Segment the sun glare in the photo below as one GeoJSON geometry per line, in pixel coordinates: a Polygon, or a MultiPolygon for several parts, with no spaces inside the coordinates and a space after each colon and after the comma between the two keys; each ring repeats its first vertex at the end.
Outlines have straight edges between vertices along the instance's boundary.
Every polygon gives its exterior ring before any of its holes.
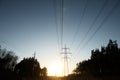
{"type": "Polygon", "coordinates": [[[49,68],[48,66],[48,76],[62,76],[63,68],[61,67],[63,67],[61,63],[59,62],[54,62],[54,64],[53,62],[49,68]]]}

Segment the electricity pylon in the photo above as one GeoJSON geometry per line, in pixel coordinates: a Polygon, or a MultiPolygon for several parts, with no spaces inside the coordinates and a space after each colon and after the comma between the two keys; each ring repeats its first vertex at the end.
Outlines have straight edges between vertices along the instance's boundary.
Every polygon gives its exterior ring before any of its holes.
{"type": "Polygon", "coordinates": [[[64,54],[64,76],[67,76],[69,74],[69,70],[68,59],[68,55],[66,54],[72,54],[68,52],[69,47],[68,49],[65,44],[65,47],[61,49],[64,51],[60,54],[64,54]]]}

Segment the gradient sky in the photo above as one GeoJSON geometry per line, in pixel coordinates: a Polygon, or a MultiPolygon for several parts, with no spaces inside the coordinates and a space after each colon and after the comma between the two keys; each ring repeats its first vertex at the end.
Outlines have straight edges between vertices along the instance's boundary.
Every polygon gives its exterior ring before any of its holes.
{"type": "MultiPolygon", "coordinates": [[[[36,57],[40,63],[41,67],[45,67],[44,66],[48,67],[55,61],[63,62],[63,55],[60,54],[61,50],[60,49],[61,31],[60,24],[60,0],[0,0],[0,43],[4,49],[5,48],[6,48],[13,51],[19,56],[19,60],[23,59],[23,57],[29,57],[33,56],[34,52],[36,52],[36,57]],[[58,30],[58,34],[57,36],[57,31],[58,30]]],[[[67,45],[70,49],[71,54],[69,55],[70,59],[69,60],[70,72],[75,68],[76,64],[77,63],[83,60],[91,58],[90,57],[91,53],[90,53],[92,49],[100,48],[102,46],[106,46],[109,40],[109,39],[116,40],[119,45],[120,45],[120,1],[118,0],[64,0],[63,13],[63,45],[67,45]],[[92,27],[89,32],[87,36],[85,35],[88,31],[91,25],[92,25],[92,27]]]]}

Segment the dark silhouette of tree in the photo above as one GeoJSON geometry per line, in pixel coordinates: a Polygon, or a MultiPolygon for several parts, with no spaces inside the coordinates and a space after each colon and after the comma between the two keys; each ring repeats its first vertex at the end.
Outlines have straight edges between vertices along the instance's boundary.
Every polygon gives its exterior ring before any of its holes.
{"type": "Polygon", "coordinates": [[[0,80],[15,80],[16,79],[16,75],[14,74],[14,70],[15,66],[17,63],[18,55],[17,57],[13,51],[9,51],[5,49],[2,49],[0,46],[0,80]]]}
{"type": "Polygon", "coordinates": [[[29,57],[31,58],[25,58],[18,63],[15,68],[15,73],[22,78],[28,80],[45,80],[47,77],[47,68],[46,67],[42,68],[40,66],[38,61],[36,61],[38,60],[33,57],[29,57]]]}
{"type": "Polygon", "coordinates": [[[77,63],[77,66],[74,71],[76,74],[84,74],[96,76],[111,76],[120,75],[120,48],[118,48],[118,46],[117,41],[115,41],[109,40],[109,42],[107,46],[105,47],[101,47],[101,50],[97,49],[91,51],[91,56],[89,60],[86,60],[79,63],[77,63]]]}
{"type": "Polygon", "coordinates": [[[46,77],[47,75],[47,68],[45,67],[44,66],[41,70],[40,75],[46,77]]]}
{"type": "Polygon", "coordinates": [[[0,80],[43,80],[47,79],[47,69],[46,67],[42,68],[40,68],[39,62],[34,57],[26,58],[25,58],[18,63],[17,64],[18,55],[17,57],[13,51],[7,51],[6,49],[2,49],[0,45],[0,80]]]}
{"type": "Polygon", "coordinates": [[[15,68],[15,72],[21,76],[22,77],[38,77],[40,74],[41,69],[38,61],[36,61],[38,60],[33,57],[29,58],[24,58],[21,62],[17,64],[15,68]]]}
{"type": "Polygon", "coordinates": [[[13,71],[16,64],[17,64],[18,56],[17,57],[13,51],[7,51],[6,49],[2,49],[0,46],[0,70],[5,70],[9,69],[9,70],[13,71]]]}
{"type": "Polygon", "coordinates": [[[40,79],[43,80],[47,80],[48,79],[47,76],[47,68],[45,67],[43,67],[40,72],[40,79]]]}

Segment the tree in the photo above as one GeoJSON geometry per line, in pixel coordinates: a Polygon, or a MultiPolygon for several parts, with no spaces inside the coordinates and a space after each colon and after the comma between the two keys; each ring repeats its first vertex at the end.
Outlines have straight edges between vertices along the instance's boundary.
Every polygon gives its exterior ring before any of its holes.
{"type": "Polygon", "coordinates": [[[47,68],[45,67],[44,66],[41,70],[40,75],[44,77],[48,76],[47,75],[47,68]]]}
{"type": "Polygon", "coordinates": [[[18,57],[18,55],[17,57],[13,51],[9,51],[0,47],[0,80],[16,80],[16,75],[14,73],[14,69],[17,63],[18,57]]]}
{"type": "Polygon", "coordinates": [[[91,74],[95,76],[105,75],[103,76],[110,75],[120,75],[120,48],[118,48],[118,46],[117,41],[115,41],[109,40],[108,45],[105,47],[101,47],[101,50],[98,49],[94,50],[91,51],[91,58],[89,60],[83,61],[77,64],[77,66],[75,70],[73,70],[77,73],[82,74],[91,74]]]}
{"type": "Polygon", "coordinates": [[[13,71],[16,64],[17,64],[18,56],[17,57],[13,51],[7,51],[6,49],[2,49],[0,46],[0,69],[3,70],[8,70],[8,69],[12,71],[13,71]]]}
{"type": "Polygon", "coordinates": [[[37,61],[38,60],[33,57],[29,57],[31,58],[24,58],[21,62],[17,64],[15,68],[15,72],[22,77],[39,77],[41,68],[40,67],[39,62],[37,61]]]}

